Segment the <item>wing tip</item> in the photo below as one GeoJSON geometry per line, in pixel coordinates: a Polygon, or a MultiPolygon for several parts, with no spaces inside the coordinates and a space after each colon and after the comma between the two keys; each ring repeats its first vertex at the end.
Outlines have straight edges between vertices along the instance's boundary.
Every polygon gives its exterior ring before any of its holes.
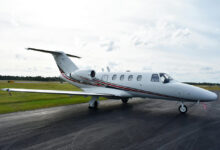
{"type": "Polygon", "coordinates": [[[10,91],[10,89],[8,88],[3,88],[0,90],[5,91],[10,91]]]}

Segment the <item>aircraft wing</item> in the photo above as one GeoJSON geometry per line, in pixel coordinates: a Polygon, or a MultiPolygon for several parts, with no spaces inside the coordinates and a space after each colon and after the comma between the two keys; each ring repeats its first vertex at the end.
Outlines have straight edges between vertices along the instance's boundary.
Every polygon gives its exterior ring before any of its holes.
{"type": "Polygon", "coordinates": [[[70,91],[54,90],[46,90],[32,89],[28,89],[12,88],[4,88],[1,90],[6,91],[10,93],[11,92],[20,92],[35,93],[39,93],[52,94],[56,94],[71,95],[87,96],[99,96],[108,97],[115,96],[115,95],[104,93],[87,92],[79,91],[70,91]]]}

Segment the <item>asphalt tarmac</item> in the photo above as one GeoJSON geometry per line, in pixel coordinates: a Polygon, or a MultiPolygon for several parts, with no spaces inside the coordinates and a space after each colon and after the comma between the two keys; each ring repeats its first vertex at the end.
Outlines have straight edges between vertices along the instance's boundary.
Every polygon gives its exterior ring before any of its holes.
{"type": "Polygon", "coordinates": [[[178,112],[179,104],[176,102],[160,100],[146,99],[132,99],[127,104],[123,104],[119,101],[112,100],[102,101],[96,111],[88,109],[88,104],[81,104],[44,109],[0,115],[0,150],[15,149],[47,149],[51,150],[60,149],[87,150],[85,149],[106,150],[126,149],[131,150],[138,149],[149,150],[153,149],[164,150],[173,150],[177,149],[184,150],[220,150],[220,100],[210,103],[192,105],[191,103],[185,103],[188,107],[188,113],[183,115],[178,112]]]}

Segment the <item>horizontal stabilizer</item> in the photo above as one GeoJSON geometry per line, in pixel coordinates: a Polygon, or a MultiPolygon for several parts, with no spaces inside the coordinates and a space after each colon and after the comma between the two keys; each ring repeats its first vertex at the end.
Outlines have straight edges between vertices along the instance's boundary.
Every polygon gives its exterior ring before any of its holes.
{"type": "MultiPolygon", "coordinates": [[[[32,48],[27,48],[27,50],[31,50],[36,51],[47,53],[56,54],[60,54],[65,52],[57,51],[53,51],[40,49],[32,48]]],[[[67,56],[77,58],[81,58],[81,57],[74,55],[64,53],[67,55],[67,56]]]]}

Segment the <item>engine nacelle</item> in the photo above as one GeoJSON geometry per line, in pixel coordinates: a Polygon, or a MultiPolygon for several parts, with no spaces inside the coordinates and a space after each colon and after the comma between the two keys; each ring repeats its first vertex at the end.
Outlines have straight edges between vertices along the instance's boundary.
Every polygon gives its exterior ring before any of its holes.
{"type": "Polygon", "coordinates": [[[91,80],[92,79],[94,78],[96,74],[94,70],[77,70],[73,72],[70,74],[70,76],[71,78],[76,79],[82,81],[86,80],[87,79],[91,80]]]}

